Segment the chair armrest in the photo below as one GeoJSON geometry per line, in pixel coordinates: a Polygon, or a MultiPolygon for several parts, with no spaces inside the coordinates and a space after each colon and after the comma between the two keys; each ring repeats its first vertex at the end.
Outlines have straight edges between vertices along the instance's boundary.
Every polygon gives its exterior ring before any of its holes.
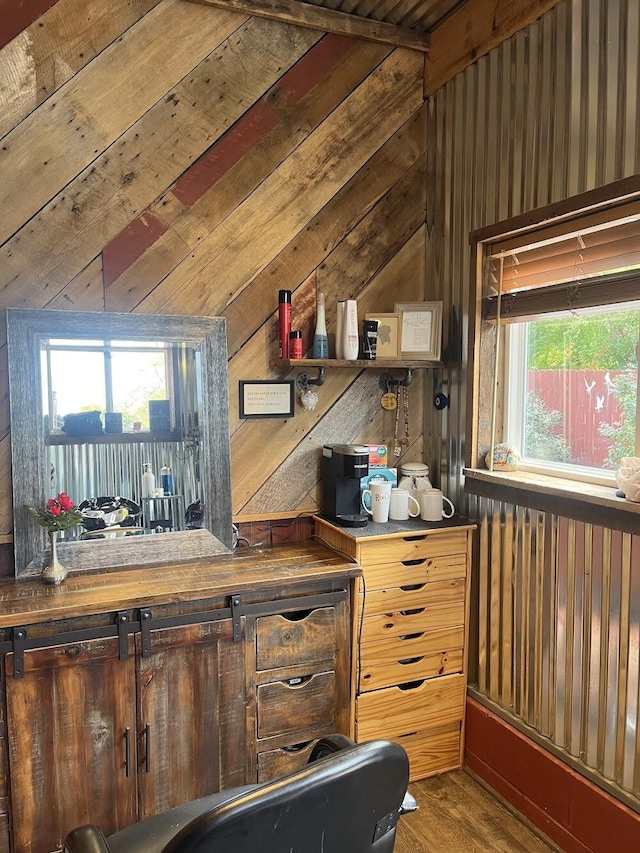
{"type": "Polygon", "coordinates": [[[93,825],[86,825],[73,830],[66,836],[63,848],[64,853],[110,853],[111,849],[108,844],[106,839],[101,830],[97,827],[93,825]]]}
{"type": "Polygon", "coordinates": [[[347,748],[351,748],[357,746],[354,742],[346,736],[341,734],[334,734],[319,739],[312,750],[308,760],[309,764],[319,759],[340,751],[347,748]]]}

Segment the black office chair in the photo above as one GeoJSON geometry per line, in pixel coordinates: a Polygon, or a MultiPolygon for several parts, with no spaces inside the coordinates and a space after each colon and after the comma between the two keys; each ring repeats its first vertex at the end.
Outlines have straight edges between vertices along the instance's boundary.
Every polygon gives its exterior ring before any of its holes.
{"type": "Polygon", "coordinates": [[[68,853],[220,853],[368,853],[390,853],[394,848],[396,823],[401,812],[408,782],[408,759],[404,749],[392,741],[377,741],[356,745],[343,736],[336,735],[318,741],[305,768],[272,782],[220,792],[146,819],[106,838],[96,826],[86,826],[73,830],[66,838],[64,850],[68,853]]]}

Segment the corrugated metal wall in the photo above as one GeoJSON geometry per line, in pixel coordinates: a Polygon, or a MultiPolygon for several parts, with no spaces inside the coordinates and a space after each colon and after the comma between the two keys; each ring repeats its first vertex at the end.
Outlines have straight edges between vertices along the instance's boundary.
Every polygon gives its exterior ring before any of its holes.
{"type": "MultiPolygon", "coordinates": [[[[428,102],[429,166],[427,273],[426,297],[445,300],[445,355],[453,366],[443,378],[452,406],[442,415],[428,407],[426,436],[440,436],[440,481],[444,490],[464,507],[461,489],[466,429],[466,360],[470,277],[469,231],[636,173],[640,168],[638,111],[640,7],[636,0],[569,0],[477,62],[440,91],[428,102]]],[[[637,583],[630,568],[640,562],[640,543],[627,536],[519,508],[474,500],[468,510],[481,524],[478,573],[474,580],[478,606],[476,675],[479,692],[538,731],[582,766],[640,797],[640,760],[637,756],[640,619],[637,583]]]]}

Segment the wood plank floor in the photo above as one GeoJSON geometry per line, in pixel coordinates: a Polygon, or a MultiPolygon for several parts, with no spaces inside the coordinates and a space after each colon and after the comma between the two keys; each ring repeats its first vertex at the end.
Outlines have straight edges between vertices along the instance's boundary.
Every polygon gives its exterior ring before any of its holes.
{"type": "Polygon", "coordinates": [[[534,833],[465,771],[459,771],[413,783],[409,789],[420,805],[419,810],[400,818],[394,853],[493,853],[505,853],[513,851],[520,853],[546,853],[559,849],[534,833]]]}

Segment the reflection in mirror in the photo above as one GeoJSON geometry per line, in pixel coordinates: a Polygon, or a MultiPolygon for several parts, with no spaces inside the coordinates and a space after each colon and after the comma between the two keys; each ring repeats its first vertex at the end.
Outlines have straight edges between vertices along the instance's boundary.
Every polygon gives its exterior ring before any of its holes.
{"type": "Polygon", "coordinates": [[[221,318],[199,318],[8,310],[8,330],[14,487],[14,541],[17,575],[26,570],[41,544],[25,507],[40,504],[64,490],[85,512],[84,525],[67,532],[66,540],[142,536],[205,526],[228,546],[231,542],[225,324],[221,318]],[[38,380],[35,384],[26,378],[30,363],[38,380]],[[27,473],[25,480],[15,471],[27,473]],[[213,490],[214,469],[217,488],[213,490]]]}

